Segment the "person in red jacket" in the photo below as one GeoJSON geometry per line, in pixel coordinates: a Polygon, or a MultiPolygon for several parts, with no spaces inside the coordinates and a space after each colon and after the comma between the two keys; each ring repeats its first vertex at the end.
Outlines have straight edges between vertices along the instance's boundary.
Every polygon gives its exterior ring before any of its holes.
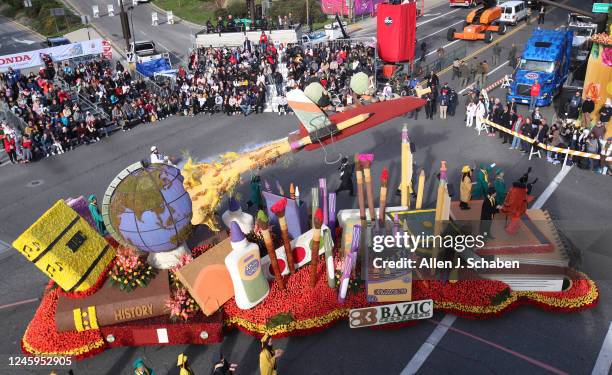
{"type": "Polygon", "coordinates": [[[30,136],[24,136],[22,141],[23,155],[23,160],[25,163],[29,163],[32,159],[32,140],[28,137],[30,136]]]}
{"type": "Polygon", "coordinates": [[[14,164],[18,162],[17,158],[16,149],[15,139],[10,135],[6,135],[4,138],[4,147],[7,154],[12,164],[14,164]]]}
{"type": "Polygon", "coordinates": [[[536,106],[536,102],[540,94],[541,87],[537,79],[535,81],[531,88],[530,93],[530,103],[529,110],[532,111],[534,110],[536,106]]]}

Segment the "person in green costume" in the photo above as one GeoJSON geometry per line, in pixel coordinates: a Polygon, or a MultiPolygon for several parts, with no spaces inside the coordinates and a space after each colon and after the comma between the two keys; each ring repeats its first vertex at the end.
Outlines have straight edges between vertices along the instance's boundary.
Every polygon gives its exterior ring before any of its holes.
{"type": "Polygon", "coordinates": [[[108,233],[105,226],[102,216],[98,208],[97,204],[97,200],[96,196],[92,194],[88,197],[89,205],[89,209],[92,216],[96,225],[97,230],[102,236],[106,236],[108,233]]]}
{"type": "Polygon", "coordinates": [[[261,183],[260,185],[261,180],[259,175],[254,175],[251,179],[250,185],[251,193],[250,199],[247,203],[248,207],[254,206],[258,209],[262,209],[263,207],[261,189],[261,183]]]}
{"type": "Polygon", "coordinates": [[[489,184],[489,170],[481,163],[478,170],[476,174],[476,185],[474,189],[474,198],[481,198],[486,196],[488,190],[489,184]]]}
{"type": "Polygon", "coordinates": [[[133,366],[134,371],[133,374],[136,375],[154,375],[155,373],[154,371],[146,366],[141,358],[138,358],[134,361],[133,366]]]}
{"type": "Polygon", "coordinates": [[[494,182],[494,186],[496,193],[496,205],[503,206],[507,193],[507,189],[506,185],[504,181],[504,173],[502,169],[497,169],[495,178],[494,182]]]}

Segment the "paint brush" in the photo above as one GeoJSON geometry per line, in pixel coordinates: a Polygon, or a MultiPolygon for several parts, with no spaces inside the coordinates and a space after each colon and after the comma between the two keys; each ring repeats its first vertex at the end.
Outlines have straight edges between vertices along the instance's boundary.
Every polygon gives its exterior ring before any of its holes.
{"type": "Polygon", "coordinates": [[[384,167],[380,177],[381,182],[379,200],[380,200],[379,207],[379,222],[382,228],[384,228],[385,218],[386,202],[387,198],[388,182],[389,175],[387,167],[384,167]]]}
{"type": "Polygon", "coordinates": [[[257,225],[261,230],[266,248],[272,267],[275,278],[281,290],[285,289],[284,281],[282,276],[273,242],[269,229],[268,223],[269,221],[267,216],[263,210],[259,210],[257,216],[257,225]]]}
{"type": "Polygon", "coordinates": [[[311,245],[310,277],[310,287],[315,288],[317,280],[317,271],[319,255],[319,251],[321,235],[321,226],[323,223],[323,210],[320,208],[318,208],[315,213],[314,218],[314,226],[313,237],[311,245]]]}
{"type": "Polygon", "coordinates": [[[327,190],[326,179],[324,178],[320,178],[319,181],[319,187],[320,191],[323,215],[323,224],[328,225],[328,209],[327,194],[327,190]]]}
{"type": "Polygon", "coordinates": [[[285,211],[287,203],[287,198],[282,198],[269,208],[278,218],[281,232],[281,236],[286,255],[286,257],[290,274],[295,274],[295,267],[293,259],[293,255],[288,232],[287,224],[285,216],[285,211]]]}
{"type": "Polygon", "coordinates": [[[360,162],[357,155],[355,157],[356,174],[358,201],[360,213],[360,220],[364,223],[366,219],[365,206],[365,197],[363,181],[363,170],[360,162]]]}
{"type": "Polygon", "coordinates": [[[367,200],[370,217],[372,221],[376,220],[374,202],[374,201],[371,172],[371,164],[374,158],[373,154],[359,154],[359,160],[363,168],[364,178],[366,189],[367,200]]]}
{"type": "Polygon", "coordinates": [[[311,189],[311,227],[314,227],[314,215],[316,211],[319,206],[319,189],[318,187],[314,187],[312,188],[311,189]]]}

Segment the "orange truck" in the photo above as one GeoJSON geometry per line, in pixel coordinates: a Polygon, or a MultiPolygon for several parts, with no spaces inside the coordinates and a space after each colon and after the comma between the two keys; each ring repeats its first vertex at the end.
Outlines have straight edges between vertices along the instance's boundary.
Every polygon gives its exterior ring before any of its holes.
{"type": "Polygon", "coordinates": [[[497,33],[502,36],[506,31],[506,25],[499,21],[502,14],[502,8],[495,6],[495,0],[487,0],[482,7],[473,10],[469,12],[463,25],[463,29],[460,33],[454,28],[449,28],[447,32],[447,38],[450,42],[456,39],[471,40],[483,40],[489,44],[493,39],[493,33],[497,33]]]}

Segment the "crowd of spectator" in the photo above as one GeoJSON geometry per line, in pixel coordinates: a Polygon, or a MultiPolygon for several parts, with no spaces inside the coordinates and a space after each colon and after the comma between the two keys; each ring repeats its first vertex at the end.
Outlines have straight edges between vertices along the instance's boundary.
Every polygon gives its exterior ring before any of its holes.
{"type": "MultiPolygon", "coordinates": [[[[188,64],[179,68],[174,81],[160,86],[154,91],[144,80],[137,78],[119,62],[114,65],[104,59],[95,59],[81,63],[53,63],[49,58],[38,73],[23,74],[13,70],[0,74],[0,103],[24,121],[26,129],[19,129],[3,124],[2,129],[4,148],[12,163],[25,162],[66,152],[80,145],[93,143],[108,135],[109,124],[115,124],[117,128],[125,131],[135,124],[155,122],[174,115],[194,116],[201,113],[211,115],[220,113],[230,116],[264,112],[269,87],[273,87],[277,97],[275,110],[280,114],[290,113],[285,92],[295,88],[303,89],[314,81],[322,85],[329,100],[334,100],[336,105],[350,105],[354,99],[349,86],[351,76],[357,72],[364,72],[372,78],[374,72],[374,48],[360,43],[344,43],[302,46],[274,44],[263,31],[259,43],[244,42],[242,46],[230,48],[200,48],[191,52],[188,64]],[[77,93],[103,112],[92,113],[85,111],[79,101],[72,101],[77,93]]],[[[369,87],[375,92],[375,84],[371,78],[369,87]]]]}
{"type": "Polygon", "coordinates": [[[606,138],[606,127],[612,115],[612,103],[609,98],[598,112],[594,113],[595,104],[590,96],[583,100],[579,90],[570,98],[563,109],[563,116],[551,121],[542,114],[539,107],[532,106],[524,115],[519,113],[515,100],[502,104],[501,99],[491,97],[488,102],[477,90],[471,90],[466,97],[466,127],[474,126],[480,135],[481,131],[493,137],[497,133],[503,144],[508,144],[510,149],[520,151],[527,155],[545,156],[548,162],[555,165],[563,163],[566,155],[541,148],[541,145],[550,146],[598,155],[598,159],[576,155],[570,155],[567,161],[568,165],[576,164],[580,168],[592,170],[597,173],[608,174],[612,172],[606,159],[612,155],[612,138],[606,138]],[[533,142],[528,141],[491,127],[479,119],[485,118],[512,131],[530,138],[533,142]]]}

